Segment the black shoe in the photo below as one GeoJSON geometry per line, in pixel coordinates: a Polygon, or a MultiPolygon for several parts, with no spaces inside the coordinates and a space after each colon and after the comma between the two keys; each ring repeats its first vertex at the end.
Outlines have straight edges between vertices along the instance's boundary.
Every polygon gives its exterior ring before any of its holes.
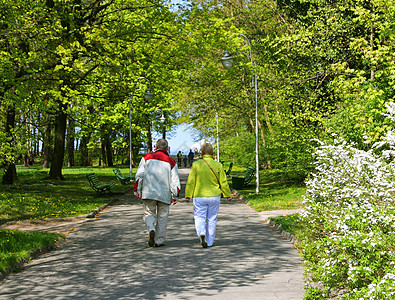
{"type": "Polygon", "coordinates": [[[154,247],[155,241],[155,231],[153,230],[151,230],[149,234],[148,240],[148,244],[150,247],[154,247]]]}
{"type": "Polygon", "coordinates": [[[201,235],[200,236],[201,244],[203,248],[207,248],[208,246],[206,241],[205,240],[205,235],[203,234],[201,235]]]}

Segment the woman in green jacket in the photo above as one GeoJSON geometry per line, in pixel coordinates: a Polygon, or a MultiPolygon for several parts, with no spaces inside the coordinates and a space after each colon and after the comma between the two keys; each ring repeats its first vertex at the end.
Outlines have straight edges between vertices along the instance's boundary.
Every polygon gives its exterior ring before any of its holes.
{"type": "Polygon", "coordinates": [[[206,143],[201,147],[202,159],[199,160],[193,163],[187,182],[185,192],[185,198],[188,203],[193,197],[194,217],[196,231],[201,243],[204,248],[211,247],[213,244],[215,236],[217,219],[220,203],[221,195],[226,198],[230,202],[232,198],[230,190],[222,164],[213,159],[213,148],[210,143],[206,143]]]}

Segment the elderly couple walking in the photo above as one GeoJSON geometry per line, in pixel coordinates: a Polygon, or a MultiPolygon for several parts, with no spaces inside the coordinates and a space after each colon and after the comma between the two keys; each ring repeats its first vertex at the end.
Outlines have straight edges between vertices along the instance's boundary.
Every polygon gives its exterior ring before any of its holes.
{"type": "MultiPolygon", "coordinates": [[[[180,189],[180,183],[177,164],[168,154],[168,142],[164,139],[158,140],[155,148],[155,152],[149,153],[141,159],[136,175],[136,181],[134,187],[134,192],[137,197],[143,199],[144,219],[148,232],[148,245],[151,247],[158,247],[165,246],[165,242],[167,223],[170,208],[170,204],[176,204],[180,189]]],[[[193,163],[187,182],[185,192],[185,201],[189,203],[192,197],[193,201],[195,228],[201,244],[204,248],[211,247],[214,241],[221,195],[231,202],[231,195],[229,186],[226,179],[226,175],[221,164],[213,159],[213,148],[211,144],[207,143],[201,147],[202,157],[203,158],[193,163]]]]}

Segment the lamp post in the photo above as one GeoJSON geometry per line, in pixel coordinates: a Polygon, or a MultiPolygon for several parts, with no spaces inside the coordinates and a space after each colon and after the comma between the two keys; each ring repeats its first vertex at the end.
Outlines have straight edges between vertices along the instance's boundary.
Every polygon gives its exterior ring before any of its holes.
{"type": "MultiPolygon", "coordinates": [[[[254,86],[255,94],[255,143],[255,150],[256,170],[256,194],[259,194],[259,154],[258,141],[259,143],[258,136],[258,110],[257,87],[257,78],[256,65],[253,61],[250,41],[249,40],[244,34],[238,33],[237,34],[241,36],[246,40],[249,47],[249,56],[251,63],[254,68],[254,74],[252,78],[252,85],[254,86]]],[[[225,50],[223,58],[221,58],[221,61],[224,67],[224,68],[229,69],[231,68],[234,60],[234,57],[229,54],[228,51],[225,50]]]]}
{"type": "Polygon", "coordinates": [[[150,82],[147,78],[143,77],[138,77],[135,82],[133,86],[132,94],[129,98],[129,140],[130,148],[129,146],[130,162],[130,167],[129,165],[130,171],[130,175],[132,178],[132,139],[131,120],[131,103],[134,96],[136,84],[137,84],[137,81],[143,79],[147,81],[148,85],[148,87],[144,94],[144,99],[147,101],[151,100],[153,96],[150,89],[150,82]]]}

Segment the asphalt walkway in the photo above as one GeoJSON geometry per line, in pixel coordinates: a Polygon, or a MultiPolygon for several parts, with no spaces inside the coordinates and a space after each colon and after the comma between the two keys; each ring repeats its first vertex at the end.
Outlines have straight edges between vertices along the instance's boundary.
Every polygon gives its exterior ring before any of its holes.
{"type": "MultiPolygon", "coordinates": [[[[262,217],[240,201],[234,198],[230,204],[225,201],[221,204],[215,243],[212,248],[203,249],[200,245],[194,229],[192,204],[181,201],[171,208],[168,226],[167,247],[155,248],[148,247],[146,230],[142,218],[142,205],[135,197],[125,196],[118,204],[111,207],[96,218],[83,223],[54,251],[27,264],[21,272],[10,276],[0,284],[0,299],[210,299],[282,299],[286,300],[303,299],[303,270],[301,259],[291,243],[285,240],[262,221],[262,217]]],[[[189,169],[180,169],[180,176],[184,186],[189,169]]]]}

